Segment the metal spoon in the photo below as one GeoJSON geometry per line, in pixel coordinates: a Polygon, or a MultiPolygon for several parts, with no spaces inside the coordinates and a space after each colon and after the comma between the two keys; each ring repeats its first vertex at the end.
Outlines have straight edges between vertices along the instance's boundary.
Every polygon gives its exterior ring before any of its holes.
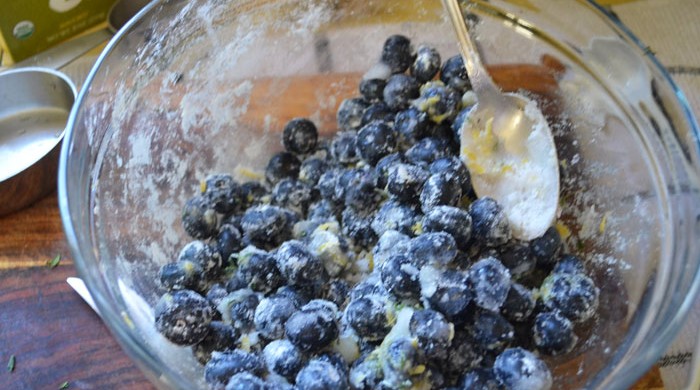
{"type": "Polygon", "coordinates": [[[558,157],[549,125],[535,102],[519,94],[502,92],[493,82],[482,63],[477,49],[469,34],[468,27],[457,0],[443,0],[443,5],[448,12],[459,42],[467,73],[478,102],[471,111],[461,130],[461,157],[470,170],[474,189],[479,197],[490,197],[496,200],[503,208],[515,238],[528,240],[541,236],[554,222],[557,211],[559,195],[558,157]]]}

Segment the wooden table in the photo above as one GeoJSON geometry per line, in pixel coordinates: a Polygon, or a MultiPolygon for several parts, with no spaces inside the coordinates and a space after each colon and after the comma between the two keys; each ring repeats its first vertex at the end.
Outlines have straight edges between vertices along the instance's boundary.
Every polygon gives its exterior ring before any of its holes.
{"type": "MultiPolygon", "coordinates": [[[[68,380],[71,389],[153,389],[153,387],[125,354],[99,318],[65,282],[67,277],[77,275],[63,231],[57,204],[57,197],[55,193],[25,210],[0,218],[0,389],[57,389],[68,380]],[[8,372],[5,367],[11,355],[17,356],[14,372],[8,372]],[[53,269],[46,262],[58,255],[62,256],[60,264],[53,269]]],[[[633,388],[638,389],[664,389],[657,367],[653,367],[633,388]]]]}
{"type": "Polygon", "coordinates": [[[58,209],[57,196],[53,193],[28,209],[0,218],[0,389],[57,389],[67,380],[70,389],[150,389],[154,388],[122,350],[100,319],[65,282],[67,277],[77,275],[65,238],[58,209]],[[16,356],[15,370],[9,373],[5,367],[12,354],[16,356]],[[45,263],[58,255],[62,256],[60,264],[53,269],[45,263]]]}

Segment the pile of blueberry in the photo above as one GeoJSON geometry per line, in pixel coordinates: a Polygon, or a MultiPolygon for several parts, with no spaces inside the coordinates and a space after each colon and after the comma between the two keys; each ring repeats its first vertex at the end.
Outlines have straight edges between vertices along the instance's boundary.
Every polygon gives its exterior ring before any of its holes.
{"type": "Polygon", "coordinates": [[[177,260],[160,268],[160,283],[166,291],[155,308],[156,327],[171,342],[192,347],[195,356],[204,366],[206,382],[214,389],[417,389],[440,388],[467,389],[546,389],[552,386],[552,375],[541,357],[566,354],[581,343],[575,331],[595,317],[599,292],[580,258],[563,252],[561,239],[555,227],[528,243],[514,240],[501,206],[491,198],[475,198],[467,168],[459,158],[458,131],[471,105],[470,86],[461,57],[455,56],[442,63],[437,50],[421,45],[416,51],[408,38],[396,34],[385,41],[380,61],[359,84],[360,96],[344,100],[337,113],[339,132],[330,140],[320,140],[315,123],[301,117],[288,122],[283,131],[284,150],[269,158],[264,181],[239,183],[227,174],[210,175],[202,184],[200,193],[187,201],[182,214],[183,227],[194,240],[183,247],[177,260]]]}

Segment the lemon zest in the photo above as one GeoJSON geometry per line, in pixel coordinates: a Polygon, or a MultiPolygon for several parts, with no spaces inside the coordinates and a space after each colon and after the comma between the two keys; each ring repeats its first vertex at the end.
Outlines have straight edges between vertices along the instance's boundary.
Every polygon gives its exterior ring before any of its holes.
{"type": "Polygon", "coordinates": [[[603,234],[604,233],[606,229],[609,212],[605,212],[603,216],[599,225],[599,233],[603,234]]]}
{"type": "Polygon", "coordinates": [[[566,239],[571,236],[571,230],[563,223],[559,221],[558,220],[555,226],[555,227],[562,239],[566,239]]]}

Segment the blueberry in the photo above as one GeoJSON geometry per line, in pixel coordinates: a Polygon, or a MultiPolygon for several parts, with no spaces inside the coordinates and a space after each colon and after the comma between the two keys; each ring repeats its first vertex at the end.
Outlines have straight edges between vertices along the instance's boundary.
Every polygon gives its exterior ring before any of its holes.
{"type": "Polygon", "coordinates": [[[349,368],[348,364],[342,354],[335,352],[325,352],[316,356],[316,360],[329,363],[336,368],[337,372],[340,376],[344,377],[343,381],[346,382],[348,381],[349,372],[349,368]]]}
{"type": "Polygon", "coordinates": [[[466,372],[460,381],[460,389],[463,390],[505,390],[505,388],[497,378],[493,369],[487,368],[477,367],[466,372]]]}
{"type": "Polygon", "coordinates": [[[227,174],[216,174],[208,176],[205,180],[203,195],[211,206],[219,213],[227,214],[235,210],[241,203],[238,183],[234,180],[232,176],[227,174]]]}
{"type": "Polygon", "coordinates": [[[365,110],[369,105],[366,101],[361,98],[352,98],[348,99],[345,99],[340,105],[337,112],[337,122],[340,130],[350,131],[359,129],[361,125],[361,120],[365,110]]]}
{"type": "Polygon", "coordinates": [[[431,174],[444,173],[455,178],[460,185],[463,195],[469,195],[472,191],[471,179],[470,174],[467,168],[464,164],[458,157],[451,156],[437,159],[430,164],[429,171],[431,174]]]}
{"type": "MultiPolygon", "coordinates": [[[[436,364],[426,366],[425,370],[423,374],[417,378],[417,383],[425,383],[432,389],[444,389],[448,388],[448,379],[442,371],[442,367],[436,364]]],[[[423,367],[422,365],[417,367],[423,367]]]]}
{"type": "Polygon", "coordinates": [[[310,238],[310,237],[317,228],[322,225],[329,222],[327,220],[317,219],[308,219],[297,222],[294,226],[292,237],[294,239],[299,240],[307,244],[310,238]]]}
{"type": "Polygon", "coordinates": [[[267,390],[268,388],[264,381],[260,378],[247,371],[243,371],[245,372],[240,372],[233,375],[228,382],[224,390],[267,390]]]}
{"type": "Polygon", "coordinates": [[[445,120],[438,124],[433,124],[428,133],[428,137],[432,137],[438,139],[443,146],[444,144],[447,148],[445,155],[455,157],[459,155],[460,147],[460,139],[459,135],[455,134],[451,127],[451,121],[445,120]]]}
{"type": "Polygon", "coordinates": [[[203,196],[195,196],[187,201],[185,205],[181,216],[183,227],[189,236],[196,239],[203,239],[211,237],[216,231],[218,222],[218,218],[215,210],[203,196]]]}
{"type": "Polygon", "coordinates": [[[399,140],[401,144],[407,147],[415,143],[419,140],[427,136],[430,126],[430,122],[427,114],[419,110],[415,106],[411,106],[406,109],[397,113],[394,120],[394,127],[399,137],[399,140]]]}
{"type": "Polygon", "coordinates": [[[462,100],[462,106],[465,107],[461,109],[454,118],[451,126],[453,134],[456,139],[460,139],[464,122],[468,119],[474,104],[470,103],[466,105],[464,100],[466,96],[470,96],[473,92],[468,92],[463,95],[462,100]]]}
{"type": "Polygon", "coordinates": [[[412,100],[418,98],[420,94],[420,84],[414,77],[403,74],[395,74],[389,78],[386,86],[383,91],[384,102],[393,110],[403,110],[409,107],[412,100]]]}
{"type": "Polygon", "coordinates": [[[574,255],[567,254],[560,257],[557,263],[552,272],[555,273],[568,273],[572,274],[579,273],[585,273],[585,267],[582,260],[578,257],[574,255]]]}
{"type": "Polygon", "coordinates": [[[462,195],[462,188],[456,177],[445,172],[432,174],[425,183],[420,195],[421,208],[425,212],[436,206],[444,205],[449,206],[458,206],[460,200],[462,195]]]}
{"type": "Polygon", "coordinates": [[[359,298],[351,301],[345,309],[345,319],[350,326],[354,329],[358,336],[364,339],[374,341],[382,340],[388,333],[391,328],[386,305],[386,299],[380,297],[376,295],[370,295],[368,296],[359,298]]]}
{"type": "Polygon", "coordinates": [[[272,191],[272,203],[276,205],[293,211],[301,215],[305,215],[309,205],[313,199],[312,187],[302,181],[294,179],[281,179],[275,186],[272,191]]]}
{"type": "Polygon", "coordinates": [[[344,203],[348,200],[349,203],[352,203],[352,199],[349,200],[345,197],[351,188],[359,185],[362,181],[366,181],[371,187],[372,179],[368,174],[367,176],[368,170],[363,168],[345,168],[339,170],[337,178],[335,182],[334,195],[333,193],[332,199],[336,199],[339,203],[344,203]]]}
{"type": "Polygon", "coordinates": [[[296,388],[300,390],[349,390],[349,385],[347,375],[344,375],[336,366],[329,362],[319,359],[311,359],[305,367],[300,370],[296,377],[296,388]]]}
{"type": "Polygon", "coordinates": [[[339,307],[345,307],[345,303],[347,302],[350,289],[348,282],[343,279],[332,279],[324,293],[324,299],[332,302],[339,307]]]}
{"type": "Polygon", "coordinates": [[[309,206],[308,215],[308,219],[314,221],[327,221],[332,220],[336,218],[338,214],[338,207],[333,203],[327,199],[321,199],[320,201],[313,203],[309,206]]]}
{"type": "Polygon", "coordinates": [[[255,181],[250,181],[244,183],[240,185],[239,191],[242,204],[241,210],[245,210],[255,205],[259,205],[261,203],[261,199],[267,194],[267,190],[263,184],[259,182],[255,181]]]}
{"type": "Polygon", "coordinates": [[[196,240],[185,245],[181,250],[178,256],[178,261],[190,261],[200,266],[204,278],[210,278],[218,276],[223,272],[223,262],[221,254],[214,248],[210,245],[202,241],[196,240]]]}
{"type": "Polygon", "coordinates": [[[440,81],[425,83],[420,89],[420,95],[412,104],[420,110],[426,113],[432,122],[439,124],[446,120],[451,121],[457,115],[461,101],[461,96],[451,88],[447,87],[440,81]]]}
{"type": "Polygon", "coordinates": [[[298,174],[299,180],[311,186],[315,186],[318,182],[321,176],[328,168],[328,163],[324,160],[320,158],[316,157],[311,157],[303,161],[300,167],[299,176],[298,174]]]}
{"type": "Polygon", "coordinates": [[[351,259],[349,255],[350,251],[349,246],[345,240],[332,231],[317,229],[311,235],[308,245],[310,252],[318,258],[322,263],[327,274],[332,277],[336,277],[344,271],[350,265],[351,259]]]}
{"type": "Polygon", "coordinates": [[[270,249],[277,246],[286,239],[291,236],[291,230],[287,225],[288,222],[286,213],[282,208],[275,206],[264,205],[251,207],[246,211],[241,220],[241,226],[245,237],[256,246],[270,249]]]}
{"type": "Polygon", "coordinates": [[[449,86],[462,93],[463,93],[471,89],[471,84],[468,77],[462,56],[460,55],[456,55],[446,60],[442,66],[440,74],[440,79],[444,84],[449,86]]]}
{"type": "Polygon", "coordinates": [[[496,358],[493,369],[497,377],[506,388],[516,390],[525,390],[538,389],[547,390],[552,387],[552,376],[546,364],[532,353],[521,348],[511,348],[505,350],[496,358]]]}
{"type": "Polygon", "coordinates": [[[450,234],[443,232],[428,232],[411,239],[408,248],[408,254],[416,263],[421,265],[428,264],[435,264],[440,266],[450,264],[455,257],[457,253],[456,243],[454,239],[450,234]]]}
{"type": "Polygon", "coordinates": [[[427,309],[414,311],[409,323],[409,329],[412,336],[416,338],[420,349],[428,359],[438,359],[443,360],[447,358],[454,334],[454,328],[452,324],[446,320],[442,314],[434,310],[427,309]]]}
{"type": "Polygon", "coordinates": [[[534,343],[539,351],[544,354],[554,356],[568,353],[573,349],[578,339],[574,333],[572,323],[557,310],[552,312],[543,312],[538,314],[535,318],[533,329],[533,337],[534,343]]]}
{"type": "Polygon", "coordinates": [[[476,313],[472,327],[471,332],[474,341],[483,351],[499,352],[508,346],[514,339],[514,328],[504,317],[497,313],[489,310],[481,310],[476,313]]]}
{"type": "Polygon", "coordinates": [[[371,169],[363,169],[361,170],[354,170],[358,172],[353,176],[351,180],[344,184],[344,177],[339,180],[339,185],[344,185],[344,203],[347,207],[351,207],[358,211],[368,214],[375,210],[382,199],[382,194],[378,191],[377,186],[379,179],[375,170],[371,169]]]}
{"type": "Polygon", "coordinates": [[[375,356],[369,355],[372,357],[356,361],[352,368],[350,369],[349,378],[350,383],[353,389],[362,390],[369,390],[378,389],[379,384],[383,378],[383,372],[382,365],[375,356]]]}
{"type": "Polygon", "coordinates": [[[386,232],[390,230],[395,230],[403,234],[410,235],[414,234],[415,225],[420,221],[420,216],[415,207],[403,204],[393,200],[388,200],[382,204],[371,223],[371,228],[377,236],[381,236],[386,232]]]}
{"type": "Polygon", "coordinates": [[[284,324],[288,319],[297,309],[293,300],[287,297],[274,295],[267,298],[262,299],[255,310],[254,319],[255,328],[263,336],[271,340],[282,338],[284,335],[284,324]]]}
{"type": "Polygon", "coordinates": [[[287,285],[279,288],[275,293],[277,295],[287,297],[291,299],[295,304],[296,306],[300,307],[304,305],[309,302],[310,298],[306,290],[296,287],[287,285]]]}
{"type": "Polygon", "coordinates": [[[384,43],[381,56],[381,62],[389,66],[392,73],[401,73],[406,71],[411,66],[414,61],[416,54],[409,38],[402,35],[392,35],[384,43]]]}
{"type": "Polygon", "coordinates": [[[207,384],[214,388],[222,388],[225,384],[229,382],[230,378],[236,374],[246,372],[256,375],[260,375],[264,373],[264,364],[260,358],[254,354],[237,349],[229,352],[213,352],[211,358],[204,368],[205,378],[207,384]]]}
{"type": "MultiPolygon", "coordinates": [[[[235,272],[231,277],[225,284],[225,288],[227,292],[232,292],[247,288],[248,288],[247,282],[242,278],[239,272],[235,272]]],[[[218,302],[217,305],[218,307],[218,302]]]]}
{"type": "Polygon", "coordinates": [[[405,253],[408,249],[410,237],[407,235],[395,230],[387,230],[380,236],[378,241],[372,251],[374,266],[377,267],[381,266],[386,260],[390,256],[397,254],[405,253]]]}
{"type": "Polygon", "coordinates": [[[510,289],[504,302],[501,308],[501,312],[509,321],[519,322],[527,320],[531,315],[535,308],[535,299],[532,291],[518,283],[512,282],[510,289]]]}
{"type": "Polygon", "coordinates": [[[330,168],[320,176],[316,187],[323,199],[329,200],[334,203],[339,203],[345,199],[338,196],[342,194],[336,194],[336,189],[341,176],[344,174],[345,170],[340,168],[330,168]]]}
{"type": "Polygon", "coordinates": [[[411,66],[410,72],[419,82],[424,83],[433,79],[440,69],[441,63],[441,58],[438,52],[435,48],[423,45],[420,45],[417,51],[415,60],[411,66]]]}
{"type": "Polygon", "coordinates": [[[388,299],[389,293],[384,286],[378,273],[372,273],[362,281],[353,287],[354,288],[350,291],[349,300],[355,300],[364,297],[375,295],[380,297],[380,299],[388,299]]]}
{"type": "Polygon", "coordinates": [[[431,266],[426,266],[421,269],[419,277],[421,289],[421,296],[427,302],[427,306],[443,314],[448,319],[456,323],[460,323],[465,321],[468,314],[472,308],[471,304],[473,296],[468,276],[465,272],[456,270],[439,270],[431,266]]]}
{"type": "Polygon", "coordinates": [[[269,374],[265,376],[265,383],[266,387],[265,390],[296,390],[296,387],[283,377],[279,375],[275,374],[269,374]]]}
{"type": "Polygon", "coordinates": [[[339,328],[334,314],[328,310],[321,308],[303,308],[296,312],[289,318],[285,324],[286,335],[290,342],[304,352],[316,352],[331,344],[339,336],[339,328]]]}
{"type": "Polygon", "coordinates": [[[374,214],[367,214],[359,212],[352,208],[348,207],[342,213],[342,230],[343,234],[350,238],[357,245],[363,247],[369,247],[375,243],[377,239],[377,235],[372,228],[372,224],[374,219],[374,214]]]}
{"type": "Polygon", "coordinates": [[[405,154],[407,161],[413,164],[427,167],[434,161],[451,155],[451,145],[445,139],[436,137],[427,137],[420,140],[406,151],[405,154]]]}
{"type": "Polygon", "coordinates": [[[552,269],[556,263],[557,257],[562,245],[560,236],[555,227],[550,227],[543,235],[530,241],[531,252],[537,261],[537,266],[543,269],[548,270],[552,269]]]}
{"type": "Polygon", "coordinates": [[[491,247],[501,246],[510,240],[511,236],[511,230],[506,216],[500,204],[490,197],[484,197],[478,199],[471,204],[469,208],[469,212],[472,219],[472,236],[479,244],[491,247]]]}
{"type": "Polygon", "coordinates": [[[359,160],[359,156],[357,152],[357,133],[354,131],[344,131],[336,134],[331,145],[331,154],[334,160],[342,164],[351,164],[355,163],[359,160]]]}
{"type": "Polygon", "coordinates": [[[382,158],[377,162],[375,166],[375,170],[377,174],[377,187],[383,189],[387,186],[388,177],[391,167],[397,164],[403,163],[403,155],[399,153],[392,153],[382,158]]]}
{"type": "Polygon", "coordinates": [[[493,257],[486,257],[473,264],[469,269],[469,279],[473,287],[475,295],[474,301],[479,306],[485,309],[496,311],[502,306],[506,299],[511,285],[510,274],[507,268],[497,259],[493,257]]]}
{"type": "Polygon", "coordinates": [[[263,184],[257,181],[248,181],[240,185],[239,189],[239,193],[241,202],[240,210],[245,210],[252,206],[260,204],[263,197],[267,194],[267,190],[263,184]]]}
{"type": "MultiPolygon", "coordinates": [[[[217,307],[220,302],[227,296],[229,292],[222,284],[216,283],[210,287],[206,294],[206,299],[213,307],[217,307]]],[[[216,314],[219,312],[215,312],[215,316],[216,314]]]]}
{"type": "Polygon", "coordinates": [[[304,357],[301,351],[287,339],[271,341],[263,350],[263,358],[269,372],[275,373],[284,377],[289,381],[293,381],[299,371],[304,365],[304,357]]]}
{"type": "Polygon", "coordinates": [[[200,363],[205,364],[208,362],[211,357],[212,352],[217,351],[222,352],[231,351],[236,349],[240,333],[234,328],[232,326],[219,321],[212,321],[209,325],[209,330],[204,339],[193,347],[193,351],[195,356],[200,363]]]}
{"type": "Polygon", "coordinates": [[[361,158],[373,166],[383,157],[394,152],[396,145],[396,138],[393,129],[384,122],[375,120],[363,126],[357,134],[357,149],[361,158]]]}
{"type": "Polygon", "coordinates": [[[327,278],[322,262],[300,241],[292,240],[283,243],[277,251],[275,256],[278,268],[290,284],[298,286],[320,284],[327,278]]]}
{"type": "Polygon", "coordinates": [[[385,102],[381,101],[371,104],[364,112],[361,121],[361,126],[365,126],[370,123],[374,121],[378,121],[386,124],[390,124],[394,122],[395,112],[385,102]]]}
{"type": "Polygon", "coordinates": [[[578,273],[574,274],[564,273],[554,273],[547,277],[540,288],[540,295],[543,302],[547,307],[554,310],[558,310],[566,317],[574,322],[582,322],[587,320],[594,315],[598,306],[599,290],[588,276],[578,273]]]}
{"type": "Polygon", "coordinates": [[[473,340],[468,336],[467,332],[456,332],[449,349],[447,358],[441,366],[445,374],[452,380],[456,379],[463,374],[465,370],[474,368],[478,366],[482,360],[481,353],[474,344],[473,340]]]}
{"type": "Polygon", "coordinates": [[[446,232],[453,236],[459,249],[464,250],[468,248],[468,244],[471,237],[471,218],[468,212],[459,208],[448,206],[436,206],[427,212],[423,220],[422,226],[423,232],[446,232]]]}
{"type": "Polygon", "coordinates": [[[182,290],[184,289],[195,290],[199,289],[203,276],[203,271],[201,266],[196,262],[189,260],[184,260],[163,265],[160,269],[159,274],[159,280],[161,285],[168,290],[182,290]]]}
{"type": "Polygon", "coordinates": [[[501,261],[510,271],[512,278],[518,280],[530,274],[535,269],[536,261],[530,250],[530,246],[516,242],[499,248],[499,252],[498,256],[501,261]]]}
{"type": "Polygon", "coordinates": [[[389,174],[387,180],[387,191],[394,197],[404,202],[414,202],[417,200],[425,182],[429,176],[427,171],[415,165],[407,164],[396,164],[389,169],[389,174]]]}
{"type": "Polygon", "coordinates": [[[223,321],[231,324],[236,329],[242,333],[246,332],[254,328],[254,319],[255,311],[259,303],[259,296],[249,289],[242,289],[230,293],[224,298],[220,302],[216,309],[222,314],[223,321]]]}
{"type": "Polygon", "coordinates": [[[164,294],[157,303],[154,311],[156,328],[163,335],[172,342],[179,345],[193,345],[203,340],[209,331],[209,325],[212,319],[213,313],[213,309],[207,300],[196,292],[189,290],[180,290],[164,294]]]}
{"type": "Polygon", "coordinates": [[[293,154],[289,152],[278,152],[270,158],[265,170],[265,177],[269,183],[273,185],[285,178],[297,178],[298,176],[301,164],[300,160],[293,154]]]}
{"type": "Polygon", "coordinates": [[[235,225],[228,223],[220,226],[216,239],[216,249],[220,254],[224,264],[230,264],[230,256],[235,253],[240,251],[243,247],[242,233],[235,225]]]}
{"type": "Polygon", "coordinates": [[[322,310],[332,316],[332,318],[339,318],[338,307],[334,303],[324,299],[312,299],[300,308],[302,309],[300,310],[305,311],[322,310]]]}
{"type": "Polygon", "coordinates": [[[416,266],[407,256],[399,254],[390,257],[382,264],[381,271],[381,279],[384,286],[390,293],[399,298],[418,298],[420,294],[419,269],[416,266]]]}
{"type": "Polygon", "coordinates": [[[360,82],[359,86],[359,90],[363,97],[366,101],[375,102],[381,100],[383,96],[383,91],[386,85],[386,80],[379,78],[373,78],[369,79],[364,79],[360,82]]]}
{"type": "Polygon", "coordinates": [[[282,139],[285,149],[290,152],[300,154],[304,154],[312,152],[316,147],[318,136],[318,130],[313,122],[306,118],[294,118],[285,125],[283,132],[282,139]]]}
{"type": "Polygon", "coordinates": [[[401,388],[404,383],[410,383],[412,376],[416,374],[416,370],[421,364],[421,357],[415,343],[409,337],[401,337],[392,341],[389,345],[386,352],[385,360],[383,364],[384,370],[384,379],[382,384],[391,388],[401,388]]]}

